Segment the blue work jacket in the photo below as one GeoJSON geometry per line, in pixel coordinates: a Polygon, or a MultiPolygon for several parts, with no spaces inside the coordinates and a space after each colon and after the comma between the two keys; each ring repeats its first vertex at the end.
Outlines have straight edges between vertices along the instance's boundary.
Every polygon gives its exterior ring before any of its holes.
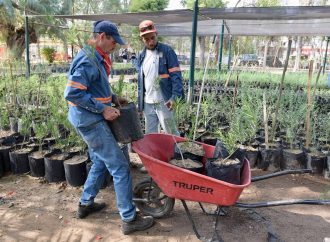
{"type": "MultiPolygon", "coordinates": [[[[182,83],[182,77],[177,56],[172,48],[169,46],[158,42],[156,48],[158,52],[159,56],[159,69],[160,85],[160,89],[163,95],[164,101],[173,100],[184,97],[184,93],[182,83]]],[[[143,112],[144,98],[145,91],[144,82],[144,76],[142,68],[142,64],[146,54],[146,48],[145,48],[137,58],[138,82],[138,110],[143,112]]]]}
{"type": "Polygon", "coordinates": [[[104,119],[102,113],[104,110],[105,106],[111,106],[112,102],[116,97],[111,91],[109,82],[104,65],[104,61],[100,54],[93,47],[87,46],[82,49],[78,53],[71,64],[68,76],[68,80],[66,88],[64,92],[64,96],[69,105],[68,118],[74,127],[86,127],[94,124],[104,119]]]}

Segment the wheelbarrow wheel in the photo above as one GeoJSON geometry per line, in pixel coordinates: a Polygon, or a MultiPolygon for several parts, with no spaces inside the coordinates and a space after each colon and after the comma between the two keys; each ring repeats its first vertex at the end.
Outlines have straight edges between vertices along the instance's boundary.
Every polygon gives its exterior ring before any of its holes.
{"type": "Polygon", "coordinates": [[[175,199],[169,197],[164,194],[155,182],[151,181],[148,179],[142,181],[135,185],[134,190],[134,197],[136,198],[134,201],[137,207],[143,214],[152,216],[155,218],[159,218],[164,217],[169,215],[173,209],[175,203],[175,199]],[[143,199],[145,201],[140,201],[143,199]]]}

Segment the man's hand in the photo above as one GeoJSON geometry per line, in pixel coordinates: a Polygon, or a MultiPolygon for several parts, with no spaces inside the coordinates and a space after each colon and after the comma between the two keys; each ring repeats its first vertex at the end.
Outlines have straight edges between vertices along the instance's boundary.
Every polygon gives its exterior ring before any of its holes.
{"type": "Polygon", "coordinates": [[[104,118],[109,121],[113,121],[114,120],[120,116],[120,111],[118,109],[108,106],[106,106],[103,112],[103,114],[102,112],[104,118]]]}
{"type": "Polygon", "coordinates": [[[171,111],[173,110],[174,106],[174,101],[170,99],[170,100],[165,103],[166,107],[171,111]]]}
{"type": "Polygon", "coordinates": [[[128,104],[128,100],[125,98],[121,97],[117,97],[114,101],[113,103],[117,106],[125,105],[128,104]]]}

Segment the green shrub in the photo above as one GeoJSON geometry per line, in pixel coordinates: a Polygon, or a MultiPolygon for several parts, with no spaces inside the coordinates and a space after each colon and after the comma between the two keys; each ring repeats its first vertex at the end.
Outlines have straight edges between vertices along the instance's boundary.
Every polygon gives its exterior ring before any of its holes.
{"type": "Polygon", "coordinates": [[[55,56],[55,52],[56,52],[54,48],[50,47],[45,47],[43,48],[42,48],[41,52],[44,58],[46,59],[48,63],[53,63],[54,61],[55,56]]]}

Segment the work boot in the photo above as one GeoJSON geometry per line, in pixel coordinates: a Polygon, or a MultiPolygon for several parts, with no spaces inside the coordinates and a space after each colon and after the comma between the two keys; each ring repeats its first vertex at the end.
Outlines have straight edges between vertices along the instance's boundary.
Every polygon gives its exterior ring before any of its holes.
{"type": "Polygon", "coordinates": [[[130,222],[124,222],[122,223],[122,227],[121,229],[123,234],[126,235],[127,235],[136,231],[142,231],[147,229],[153,226],[154,222],[154,220],[152,216],[142,216],[139,214],[137,214],[134,220],[130,222]]]}
{"type": "Polygon", "coordinates": [[[78,218],[82,219],[83,218],[84,218],[90,214],[101,210],[106,207],[106,204],[104,203],[94,203],[90,205],[82,205],[79,203],[77,214],[78,218]]]}

